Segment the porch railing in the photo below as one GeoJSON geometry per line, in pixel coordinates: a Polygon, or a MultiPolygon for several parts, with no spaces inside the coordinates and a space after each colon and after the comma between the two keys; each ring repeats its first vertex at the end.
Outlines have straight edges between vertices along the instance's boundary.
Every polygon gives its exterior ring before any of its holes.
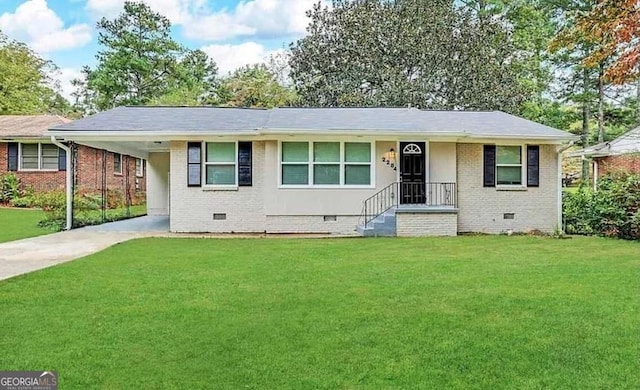
{"type": "Polygon", "coordinates": [[[441,207],[457,207],[457,202],[456,183],[434,182],[425,183],[417,182],[395,182],[385,187],[375,194],[364,201],[361,219],[361,223],[366,228],[371,221],[391,208],[403,205],[409,206],[441,207]]]}

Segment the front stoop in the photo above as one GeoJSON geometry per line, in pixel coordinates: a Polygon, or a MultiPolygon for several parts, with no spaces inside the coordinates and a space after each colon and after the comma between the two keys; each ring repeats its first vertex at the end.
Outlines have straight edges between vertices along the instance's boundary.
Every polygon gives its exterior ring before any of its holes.
{"type": "Polygon", "coordinates": [[[457,225],[458,209],[451,207],[439,207],[415,205],[407,205],[405,206],[395,207],[388,210],[368,223],[366,228],[360,224],[356,230],[363,236],[395,236],[406,237],[429,236],[457,236],[457,225]]]}
{"type": "Polygon", "coordinates": [[[402,206],[396,209],[396,235],[405,237],[428,236],[457,236],[457,230],[458,208],[449,207],[423,207],[410,205],[412,206],[402,206]]]}
{"type": "Polygon", "coordinates": [[[368,223],[366,228],[362,225],[357,225],[357,230],[359,234],[366,237],[385,236],[396,236],[396,217],[395,208],[391,208],[368,223]]]}

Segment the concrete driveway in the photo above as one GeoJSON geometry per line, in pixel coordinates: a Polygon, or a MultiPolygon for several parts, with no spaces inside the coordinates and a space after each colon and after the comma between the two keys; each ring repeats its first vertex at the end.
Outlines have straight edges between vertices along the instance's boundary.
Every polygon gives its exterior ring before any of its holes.
{"type": "Polygon", "coordinates": [[[155,217],[145,216],[101,225],[88,227],[0,244],[0,280],[23,274],[65,262],[97,252],[118,243],[141,237],[160,236],[167,234],[169,229],[169,217],[155,217]]]}

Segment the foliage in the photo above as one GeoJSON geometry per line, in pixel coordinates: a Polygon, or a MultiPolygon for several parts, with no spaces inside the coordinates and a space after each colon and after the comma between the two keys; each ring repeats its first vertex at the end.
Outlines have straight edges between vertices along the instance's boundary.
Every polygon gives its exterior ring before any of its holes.
{"type": "MultiPolygon", "coordinates": [[[[118,190],[107,190],[106,208],[103,214],[102,207],[102,194],[85,191],[77,191],[74,197],[74,217],[73,226],[77,228],[82,226],[93,225],[114,221],[146,214],[146,206],[136,206],[126,207],[123,192],[118,190]]],[[[34,195],[35,199],[33,203],[34,207],[40,207],[45,213],[45,218],[38,224],[42,227],[51,228],[57,230],[61,230],[65,227],[66,221],[66,197],[64,191],[50,191],[52,192],[39,193],[34,195]]]]}
{"type": "Polygon", "coordinates": [[[75,94],[79,97],[88,97],[99,111],[121,105],[137,105],[144,104],[167,93],[183,71],[180,65],[179,57],[185,54],[186,50],[171,37],[171,24],[169,19],[154,11],[143,2],[125,1],[123,13],[113,20],[102,18],[98,23],[97,28],[99,32],[98,43],[104,47],[96,56],[98,63],[95,69],[85,68],[86,81],[77,81],[79,87],[86,87],[88,91],[80,90],[75,94]]]}
{"type": "Polygon", "coordinates": [[[249,66],[243,67],[237,70],[229,77],[222,80],[218,94],[219,104],[224,106],[235,107],[264,107],[269,108],[283,106],[290,106],[296,103],[297,99],[295,92],[290,88],[281,85],[278,81],[276,75],[269,70],[265,64],[255,64],[249,66]]]}
{"type": "Polygon", "coordinates": [[[7,173],[0,174],[0,204],[5,204],[10,203],[16,198],[20,196],[20,180],[14,172],[9,172],[7,173]]]}
{"type": "Polygon", "coordinates": [[[423,108],[502,110],[515,113],[527,96],[527,92],[519,82],[513,64],[515,47],[501,18],[482,18],[467,8],[452,7],[450,1],[438,0],[427,2],[416,0],[403,0],[391,2],[376,0],[335,0],[332,8],[316,4],[308,14],[312,20],[307,30],[309,34],[291,46],[291,74],[303,105],[318,106],[405,106],[409,104],[423,108]]]}
{"type": "Polygon", "coordinates": [[[585,39],[604,42],[583,61],[588,66],[599,63],[606,59],[614,57],[614,61],[608,66],[604,75],[615,83],[622,84],[630,79],[634,79],[640,76],[640,46],[638,42],[640,38],[640,9],[637,0],[600,0],[587,12],[579,15],[576,25],[576,29],[585,39]]]}
{"type": "Polygon", "coordinates": [[[0,30],[0,115],[13,114],[40,114],[44,113],[63,114],[69,109],[69,103],[58,94],[59,87],[54,83],[51,76],[57,69],[53,63],[42,58],[23,43],[8,39],[0,30]]]}
{"type": "Polygon", "coordinates": [[[563,211],[567,233],[576,234],[595,234],[610,237],[616,237],[626,239],[640,239],[640,174],[617,173],[600,179],[598,183],[598,190],[594,191],[584,186],[574,193],[564,193],[563,211]]]}
{"type": "Polygon", "coordinates": [[[309,388],[366,389],[424,388],[429,389],[583,389],[636,388],[640,381],[639,262],[637,243],[588,237],[559,240],[536,237],[479,236],[473,237],[403,239],[143,239],[122,243],[97,254],[0,283],[0,296],[3,350],[13,352],[0,354],[0,366],[8,370],[37,366],[54,367],[64,374],[64,388],[148,388],[152,382],[168,388],[261,389],[305,389],[309,388]],[[92,367],[109,367],[109,375],[92,367]],[[64,313],[64,318],[42,313],[64,313]]]}

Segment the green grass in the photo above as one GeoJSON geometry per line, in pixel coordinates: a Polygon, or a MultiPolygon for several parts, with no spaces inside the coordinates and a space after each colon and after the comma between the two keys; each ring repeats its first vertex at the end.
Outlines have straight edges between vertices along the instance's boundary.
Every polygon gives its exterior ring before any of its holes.
{"type": "Polygon", "coordinates": [[[45,217],[41,210],[31,209],[0,208],[0,243],[52,233],[52,230],[38,227],[38,222],[45,217]]]}
{"type": "Polygon", "coordinates": [[[637,389],[640,382],[640,244],[596,238],[555,239],[534,237],[471,237],[416,239],[142,239],[121,244],[93,256],[0,283],[0,367],[4,370],[58,370],[63,389],[188,388],[314,389],[318,388],[373,389],[422,388],[445,389],[637,389]]]}

